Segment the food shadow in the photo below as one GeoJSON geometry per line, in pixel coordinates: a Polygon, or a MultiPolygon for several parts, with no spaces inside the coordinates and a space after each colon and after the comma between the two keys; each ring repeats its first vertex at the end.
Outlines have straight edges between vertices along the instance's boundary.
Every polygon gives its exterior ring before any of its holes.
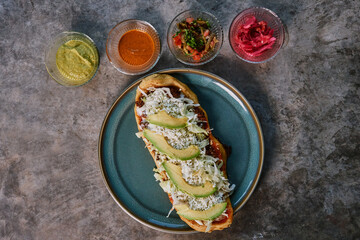
{"type": "Polygon", "coordinates": [[[276,124],[275,120],[273,118],[274,114],[271,107],[267,94],[261,86],[259,81],[252,75],[248,69],[256,68],[256,65],[238,61],[234,61],[234,59],[228,59],[221,55],[220,55],[211,62],[201,67],[201,69],[208,71],[217,75],[229,82],[243,94],[246,99],[247,99],[254,110],[259,120],[263,134],[265,151],[263,168],[259,182],[266,177],[268,171],[275,162],[274,155],[274,150],[277,143],[276,124]]]}
{"type": "Polygon", "coordinates": [[[86,17],[88,16],[82,15],[80,14],[73,18],[71,25],[71,27],[72,31],[76,31],[79,32],[84,33],[90,37],[95,43],[98,49],[100,58],[104,58],[106,49],[106,43],[108,32],[107,26],[101,22],[98,22],[94,20],[90,20],[86,17]]]}

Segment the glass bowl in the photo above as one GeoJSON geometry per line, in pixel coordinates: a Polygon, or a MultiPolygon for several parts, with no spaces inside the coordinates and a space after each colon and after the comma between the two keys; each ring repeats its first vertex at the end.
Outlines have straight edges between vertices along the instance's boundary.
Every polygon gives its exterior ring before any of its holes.
{"type": "Polygon", "coordinates": [[[90,37],[85,34],[77,32],[62,32],[53,39],[47,47],[45,51],[45,62],[46,68],[51,77],[58,83],[64,86],[74,87],[83,85],[93,79],[97,72],[99,65],[100,60],[98,50],[94,42],[90,37]],[[59,47],[70,40],[79,40],[83,42],[88,45],[95,56],[95,65],[93,70],[88,77],[76,79],[67,77],[60,72],[58,67],[56,63],[56,57],[59,47]]]}
{"type": "Polygon", "coordinates": [[[176,16],[171,22],[167,32],[167,42],[170,50],[173,55],[181,62],[188,65],[195,66],[202,65],[207,63],[214,59],[218,54],[222,46],[223,42],[223,31],[221,26],[219,22],[216,17],[211,14],[207,12],[194,10],[189,10],[181,13],[176,16]],[[215,44],[215,48],[204,55],[199,61],[195,61],[191,56],[187,55],[179,48],[175,45],[173,39],[173,35],[179,30],[177,24],[185,20],[190,17],[195,19],[200,18],[209,22],[210,26],[210,31],[214,33],[216,37],[219,42],[215,44]]]}
{"type": "Polygon", "coordinates": [[[268,61],[276,56],[283,45],[285,38],[285,30],[281,20],[274,12],[268,9],[261,7],[253,7],[244,10],[237,15],[232,22],[230,27],[229,34],[229,39],[231,47],[238,57],[243,60],[250,63],[262,63],[268,61]],[[265,21],[270,28],[274,30],[273,37],[276,38],[275,42],[271,49],[265,50],[261,55],[257,56],[251,56],[244,51],[239,47],[237,45],[235,41],[240,25],[245,24],[246,20],[251,16],[255,16],[257,21],[265,21]]]}
{"type": "Polygon", "coordinates": [[[158,33],[154,27],[149,23],[145,21],[130,19],[131,20],[126,20],[119,23],[109,32],[106,45],[106,52],[109,60],[114,67],[119,71],[125,74],[130,75],[135,75],[142,74],[148,71],[155,66],[158,61],[160,57],[161,51],[161,46],[160,39],[158,33]],[[154,52],[151,57],[148,61],[140,65],[133,65],[129,64],[122,59],[119,52],[119,42],[123,35],[132,30],[136,30],[141,31],[146,33],[150,36],[154,43],[154,52]]]}

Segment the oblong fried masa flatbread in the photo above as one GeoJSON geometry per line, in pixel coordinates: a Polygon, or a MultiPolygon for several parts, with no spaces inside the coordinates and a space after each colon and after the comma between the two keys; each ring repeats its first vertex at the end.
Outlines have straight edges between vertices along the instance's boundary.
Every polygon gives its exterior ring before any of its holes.
{"type": "MultiPolygon", "coordinates": [[[[193,91],[186,85],[175,78],[169,75],[165,74],[154,74],[143,79],[138,88],[136,93],[135,102],[136,102],[134,110],[135,110],[135,116],[138,128],[140,132],[143,131],[144,126],[141,126],[142,120],[147,116],[138,116],[137,108],[142,105],[142,101],[143,93],[146,93],[147,89],[151,88],[174,87],[179,89],[184,94],[185,98],[191,99],[195,104],[199,103],[197,97],[193,91]]],[[[233,220],[233,211],[229,197],[226,198],[227,204],[226,211],[227,217],[223,217],[217,221],[213,221],[210,228],[207,232],[211,232],[215,230],[221,230],[230,226],[233,220]]],[[[227,179],[226,171],[226,167],[227,155],[224,147],[212,134],[209,130],[209,135],[210,144],[214,151],[218,153],[218,158],[223,161],[223,165],[221,168],[221,170],[227,179]]],[[[205,232],[207,227],[205,224],[201,225],[193,220],[189,220],[179,215],[181,219],[185,222],[192,228],[197,231],[201,232],[205,232]]],[[[160,167],[158,163],[155,158],[155,152],[151,146],[152,145],[143,135],[141,139],[143,139],[158,168],[160,167]]],[[[206,113],[202,107],[198,107],[206,120],[207,125],[208,127],[208,118],[206,113]]],[[[163,178],[167,178],[166,173],[162,171],[163,178]]],[[[171,202],[173,202],[170,194],[168,194],[171,202]]]]}

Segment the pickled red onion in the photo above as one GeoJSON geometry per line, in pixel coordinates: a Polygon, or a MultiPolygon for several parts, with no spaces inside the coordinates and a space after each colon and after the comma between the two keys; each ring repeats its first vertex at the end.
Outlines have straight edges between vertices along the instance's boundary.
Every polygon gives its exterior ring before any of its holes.
{"type": "Polygon", "coordinates": [[[251,16],[246,20],[245,24],[242,24],[239,28],[235,40],[237,46],[251,56],[258,56],[268,49],[271,49],[277,39],[273,36],[274,30],[269,27],[265,21],[258,22],[255,16],[251,16]]]}

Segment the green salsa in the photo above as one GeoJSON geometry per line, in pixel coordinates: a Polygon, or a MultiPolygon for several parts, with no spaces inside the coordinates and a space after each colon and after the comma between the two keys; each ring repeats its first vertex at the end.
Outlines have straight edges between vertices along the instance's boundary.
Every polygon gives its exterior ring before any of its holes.
{"type": "Polygon", "coordinates": [[[97,50],[92,46],[84,41],[76,39],[78,40],[70,40],[60,46],[57,52],[56,57],[56,64],[59,71],[62,75],[70,81],[75,83],[84,82],[88,80],[95,74],[98,64],[98,57],[97,50]]]}

